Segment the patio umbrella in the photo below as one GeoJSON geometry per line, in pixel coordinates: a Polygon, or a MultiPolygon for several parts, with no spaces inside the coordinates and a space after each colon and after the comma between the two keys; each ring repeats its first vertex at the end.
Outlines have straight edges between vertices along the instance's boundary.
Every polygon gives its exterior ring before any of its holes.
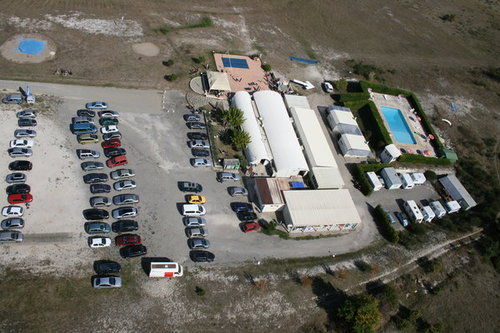
{"type": "Polygon", "coordinates": [[[431,154],[429,150],[424,150],[424,155],[429,156],[431,154]]]}
{"type": "Polygon", "coordinates": [[[411,149],[407,149],[407,153],[412,154],[413,154],[413,150],[411,149]]]}
{"type": "Polygon", "coordinates": [[[428,135],[429,139],[433,140],[436,138],[431,134],[428,135]]]}

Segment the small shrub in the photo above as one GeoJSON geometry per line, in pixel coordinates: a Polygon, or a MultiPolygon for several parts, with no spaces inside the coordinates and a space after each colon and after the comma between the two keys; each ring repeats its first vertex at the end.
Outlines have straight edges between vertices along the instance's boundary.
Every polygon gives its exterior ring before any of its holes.
{"type": "Polygon", "coordinates": [[[453,22],[455,19],[455,15],[453,14],[443,14],[445,15],[441,15],[440,18],[442,21],[449,22],[453,22]]]}
{"type": "Polygon", "coordinates": [[[353,67],[353,71],[355,74],[363,76],[364,78],[368,80],[377,79],[381,79],[380,76],[384,71],[381,69],[373,65],[362,63],[364,62],[356,62],[353,67]]]}
{"type": "Polygon", "coordinates": [[[336,81],[335,84],[336,89],[342,94],[346,93],[347,91],[348,85],[348,81],[345,79],[340,79],[336,81]]]}
{"type": "Polygon", "coordinates": [[[426,260],[421,263],[422,269],[423,269],[425,273],[432,273],[441,271],[443,268],[443,264],[441,260],[437,259],[432,259],[434,260],[426,260]]]}
{"type": "Polygon", "coordinates": [[[261,68],[266,72],[270,72],[272,70],[271,65],[266,63],[267,64],[262,64],[261,68]]]}
{"type": "Polygon", "coordinates": [[[206,291],[202,288],[198,286],[196,286],[195,289],[195,293],[199,296],[204,296],[206,293],[206,291]]]}
{"type": "Polygon", "coordinates": [[[398,316],[395,316],[393,320],[395,325],[398,330],[408,330],[414,328],[414,324],[410,321],[407,319],[402,318],[398,316]]]}
{"type": "Polygon", "coordinates": [[[164,76],[165,80],[170,81],[176,81],[174,80],[178,79],[178,75],[174,73],[170,74],[164,76]]]}
{"type": "Polygon", "coordinates": [[[434,171],[430,170],[428,170],[424,172],[424,174],[427,180],[428,180],[432,183],[435,183],[437,179],[437,175],[434,171]]]}
{"type": "Polygon", "coordinates": [[[162,62],[163,65],[169,67],[173,65],[174,63],[175,62],[171,59],[169,59],[167,60],[162,62]]]}
{"type": "Polygon", "coordinates": [[[364,261],[356,261],[355,264],[358,269],[363,272],[371,272],[373,269],[371,265],[364,261]]]}

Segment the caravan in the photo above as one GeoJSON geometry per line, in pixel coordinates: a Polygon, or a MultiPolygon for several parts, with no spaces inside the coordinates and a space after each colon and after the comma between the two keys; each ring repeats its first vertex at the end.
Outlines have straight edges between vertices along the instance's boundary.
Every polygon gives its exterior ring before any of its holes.
{"type": "Polygon", "coordinates": [[[409,200],[404,202],[403,206],[407,214],[413,222],[421,223],[423,221],[423,217],[422,213],[414,200],[409,200]]]}
{"type": "Polygon", "coordinates": [[[375,172],[366,172],[366,175],[370,183],[373,188],[373,191],[379,191],[383,186],[375,172]]]}
{"type": "Polygon", "coordinates": [[[433,210],[430,206],[423,206],[422,209],[423,216],[423,220],[426,222],[431,222],[436,216],[433,210]]]}
{"type": "Polygon", "coordinates": [[[399,174],[399,175],[402,182],[402,188],[405,189],[411,189],[414,187],[414,183],[411,176],[409,174],[405,173],[404,173],[399,174]]]}
{"type": "Polygon", "coordinates": [[[431,207],[434,212],[436,217],[439,218],[444,217],[442,216],[446,215],[446,210],[443,206],[439,201],[432,201],[434,202],[430,202],[429,206],[431,207]]]}

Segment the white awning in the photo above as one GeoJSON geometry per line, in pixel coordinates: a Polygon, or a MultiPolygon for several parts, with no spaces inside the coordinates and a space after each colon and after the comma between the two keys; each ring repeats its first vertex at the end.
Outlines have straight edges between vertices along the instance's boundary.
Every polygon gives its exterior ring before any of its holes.
{"type": "Polygon", "coordinates": [[[207,71],[207,77],[209,85],[210,90],[231,91],[231,89],[228,78],[226,73],[211,71],[207,71]]]}

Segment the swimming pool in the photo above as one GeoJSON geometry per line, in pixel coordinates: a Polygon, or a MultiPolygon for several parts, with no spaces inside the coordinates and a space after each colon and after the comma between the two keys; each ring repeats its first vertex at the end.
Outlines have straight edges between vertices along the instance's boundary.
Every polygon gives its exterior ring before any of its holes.
{"type": "Polygon", "coordinates": [[[385,119],[389,125],[391,131],[394,137],[398,142],[408,144],[416,144],[416,141],[400,109],[382,106],[380,108],[383,114],[385,119]]]}
{"type": "Polygon", "coordinates": [[[20,40],[17,50],[18,52],[27,54],[36,55],[42,52],[45,48],[47,43],[46,41],[42,41],[29,39],[22,39],[24,40],[20,40]]]}

